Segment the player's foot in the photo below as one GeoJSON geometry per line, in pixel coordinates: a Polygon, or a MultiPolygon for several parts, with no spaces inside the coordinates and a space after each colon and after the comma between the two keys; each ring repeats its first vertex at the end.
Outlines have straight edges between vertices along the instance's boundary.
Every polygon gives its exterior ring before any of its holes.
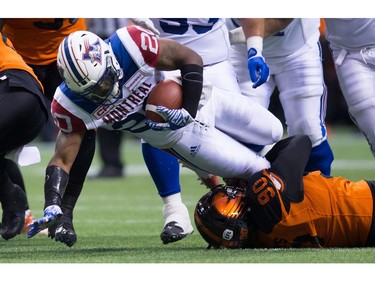
{"type": "Polygon", "coordinates": [[[165,220],[165,225],[161,234],[160,237],[163,243],[166,244],[178,241],[184,238],[188,235],[193,233],[194,230],[190,220],[190,217],[187,209],[184,204],[180,203],[181,204],[167,204],[163,206],[163,213],[165,220]]]}
{"type": "Polygon", "coordinates": [[[109,166],[105,166],[95,175],[88,177],[92,179],[104,178],[102,179],[111,178],[121,178],[124,176],[123,169],[124,168],[119,167],[109,166]]]}
{"type": "Polygon", "coordinates": [[[193,229],[191,225],[187,230],[186,232],[182,227],[180,227],[178,223],[174,221],[173,221],[166,224],[160,236],[161,240],[162,240],[163,244],[166,244],[178,241],[193,233],[193,229]]]}
{"type": "Polygon", "coordinates": [[[25,193],[19,185],[15,185],[11,192],[3,194],[2,202],[3,212],[2,216],[1,229],[1,235],[3,239],[8,240],[14,237],[20,233],[24,224],[25,216],[25,211],[27,203],[27,198],[25,193]]]}
{"type": "Polygon", "coordinates": [[[22,228],[24,224],[24,218],[25,212],[23,211],[16,212],[12,211],[3,211],[2,222],[1,231],[1,235],[3,239],[8,240],[12,238],[21,233],[22,228]]]}
{"type": "Polygon", "coordinates": [[[55,241],[58,241],[70,247],[74,245],[76,243],[77,239],[77,235],[74,229],[71,219],[64,216],[56,223],[56,224],[51,227],[48,228],[48,235],[51,239],[55,239],[55,241]]]}

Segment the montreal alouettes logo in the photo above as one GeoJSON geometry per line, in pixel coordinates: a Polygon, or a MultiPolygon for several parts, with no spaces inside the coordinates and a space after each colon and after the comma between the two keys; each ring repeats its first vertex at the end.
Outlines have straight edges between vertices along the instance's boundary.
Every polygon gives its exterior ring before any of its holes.
{"type": "Polygon", "coordinates": [[[83,60],[90,60],[91,62],[92,63],[97,62],[101,64],[102,64],[101,47],[99,40],[92,44],[90,44],[88,39],[85,39],[84,42],[85,51],[82,56],[83,60]]]}

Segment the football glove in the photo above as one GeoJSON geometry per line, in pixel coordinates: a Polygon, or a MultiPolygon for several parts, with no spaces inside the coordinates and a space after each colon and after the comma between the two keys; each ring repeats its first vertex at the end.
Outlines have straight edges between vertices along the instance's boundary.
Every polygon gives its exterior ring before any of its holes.
{"type": "Polygon", "coordinates": [[[251,81],[254,82],[253,86],[251,87],[256,88],[269,80],[269,68],[265,61],[261,51],[260,51],[255,48],[250,48],[248,51],[248,68],[250,75],[251,81]]]}
{"type": "Polygon", "coordinates": [[[57,222],[57,221],[63,214],[63,213],[60,207],[56,205],[51,205],[46,208],[45,207],[44,213],[42,218],[33,221],[33,222],[27,225],[31,228],[30,229],[27,234],[27,238],[31,238],[37,234],[42,230],[49,227],[50,226],[57,222]]]}
{"type": "Polygon", "coordinates": [[[185,126],[194,121],[193,117],[184,109],[169,109],[163,106],[157,106],[156,111],[162,115],[166,121],[166,123],[161,123],[155,122],[151,120],[147,120],[146,123],[150,128],[156,131],[160,131],[168,129],[173,130],[177,130],[185,126]]]}
{"type": "Polygon", "coordinates": [[[135,24],[140,26],[151,31],[157,35],[158,37],[160,34],[160,33],[155,27],[152,21],[148,18],[131,18],[131,21],[135,24]]]}

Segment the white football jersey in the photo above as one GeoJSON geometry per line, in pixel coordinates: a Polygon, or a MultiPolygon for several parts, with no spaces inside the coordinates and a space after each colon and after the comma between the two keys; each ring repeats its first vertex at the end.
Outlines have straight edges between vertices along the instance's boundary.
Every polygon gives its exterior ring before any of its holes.
{"type": "Polygon", "coordinates": [[[161,38],[167,38],[178,41],[180,43],[198,52],[201,56],[205,65],[214,64],[229,59],[229,53],[230,45],[228,31],[223,18],[150,18],[154,24],[155,28],[159,30],[161,38]],[[208,45],[207,42],[211,42],[208,45]]]}
{"type": "Polygon", "coordinates": [[[371,46],[375,46],[375,18],[325,18],[326,28],[326,39],[330,42],[331,46],[341,48],[348,50],[358,50],[367,47],[371,46]]]}

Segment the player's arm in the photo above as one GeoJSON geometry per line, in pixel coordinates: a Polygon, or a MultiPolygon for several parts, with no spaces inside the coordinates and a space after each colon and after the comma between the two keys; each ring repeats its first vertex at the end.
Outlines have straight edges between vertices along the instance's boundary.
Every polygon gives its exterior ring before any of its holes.
{"type": "Polygon", "coordinates": [[[46,169],[44,189],[45,203],[43,217],[35,220],[29,225],[30,229],[27,234],[28,238],[30,238],[34,236],[42,230],[52,225],[62,216],[61,201],[68,183],[70,170],[77,155],[84,136],[84,132],[79,132],[65,133],[60,131],[57,137],[54,155],[51,159],[46,169]]]}
{"type": "Polygon", "coordinates": [[[265,18],[244,18],[240,20],[243,31],[245,35],[248,52],[248,67],[250,78],[253,83],[253,88],[256,88],[269,80],[269,68],[265,61],[262,53],[263,51],[263,39],[265,36],[265,18]]]}
{"type": "Polygon", "coordinates": [[[182,107],[194,118],[196,115],[199,101],[201,96],[203,85],[203,62],[201,57],[193,50],[175,41],[167,39],[159,39],[159,57],[156,69],[169,71],[172,70],[181,69],[182,89],[184,94],[183,98],[182,107]]]}
{"type": "Polygon", "coordinates": [[[282,219],[282,210],[281,206],[283,203],[283,198],[280,196],[278,188],[284,188],[284,183],[276,174],[272,173],[267,169],[265,169],[255,174],[254,174],[248,182],[245,195],[251,210],[252,218],[259,230],[266,233],[270,233],[275,225],[282,219]]]}
{"type": "Polygon", "coordinates": [[[78,153],[85,132],[79,132],[65,133],[61,131],[57,135],[55,150],[54,154],[49,163],[48,166],[57,166],[69,173],[72,166],[78,153]]]}
{"type": "MultiPolygon", "coordinates": [[[[286,28],[293,20],[293,18],[267,18],[264,22],[264,32],[260,32],[258,28],[258,32],[263,39],[276,33],[286,28]]],[[[238,27],[229,31],[229,35],[230,41],[232,45],[243,43],[246,43],[246,37],[242,26],[238,27]]],[[[249,38],[252,35],[249,35],[249,31],[247,32],[249,38]]],[[[252,30],[251,28],[247,30],[252,30]]],[[[257,30],[256,28],[255,31],[257,30]]]]}
{"type": "Polygon", "coordinates": [[[252,211],[254,219],[260,230],[266,233],[271,232],[273,227],[282,219],[282,204],[288,214],[291,203],[297,203],[302,201],[304,197],[303,175],[305,167],[309,157],[311,149],[311,143],[310,138],[306,135],[297,135],[286,138],[276,143],[270,151],[266,155],[267,160],[271,162],[271,168],[257,173],[250,179],[246,191],[246,195],[252,211]]]}
{"type": "Polygon", "coordinates": [[[61,198],[64,196],[66,186],[68,182],[70,170],[74,162],[77,155],[84,136],[84,132],[80,132],[66,133],[59,131],[56,141],[55,149],[54,154],[47,166],[46,171],[46,178],[44,187],[45,197],[45,208],[52,205],[56,205],[60,206],[61,202],[61,198]]]}

